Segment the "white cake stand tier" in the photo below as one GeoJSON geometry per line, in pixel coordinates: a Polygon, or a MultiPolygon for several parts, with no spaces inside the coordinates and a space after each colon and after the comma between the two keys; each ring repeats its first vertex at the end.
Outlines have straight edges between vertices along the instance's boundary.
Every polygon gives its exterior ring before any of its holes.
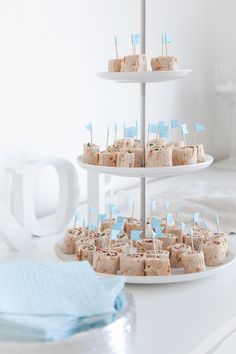
{"type": "Polygon", "coordinates": [[[150,71],[144,72],[101,72],[97,74],[100,77],[104,79],[115,81],[121,83],[144,83],[167,82],[172,81],[183,78],[190,74],[193,71],[190,69],[183,69],[185,70],[167,71],[158,71],[154,72],[150,71]]]}
{"type": "MultiPolygon", "coordinates": [[[[222,271],[226,269],[236,261],[236,253],[234,249],[230,247],[230,249],[222,265],[214,267],[206,267],[206,271],[197,273],[185,274],[183,273],[183,269],[172,268],[172,275],[166,276],[126,276],[124,281],[128,284],[158,284],[177,283],[191,281],[206,278],[217,274],[222,271]]],[[[60,242],[55,245],[55,251],[57,255],[61,260],[66,261],[76,261],[75,254],[71,255],[65,254],[61,251],[60,246],[60,242]]],[[[101,273],[97,273],[98,275],[110,277],[120,277],[120,275],[112,275],[101,273]]]]}
{"type": "Polygon", "coordinates": [[[213,161],[213,157],[209,155],[205,155],[205,162],[189,165],[185,165],[169,167],[136,167],[134,168],[118,167],[100,166],[87,164],[83,162],[83,157],[82,155],[77,158],[79,166],[88,171],[93,172],[106,174],[127,177],[164,177],[171,176],[180,175],[201,170],[207,168],[211,165],[213,161]]]}

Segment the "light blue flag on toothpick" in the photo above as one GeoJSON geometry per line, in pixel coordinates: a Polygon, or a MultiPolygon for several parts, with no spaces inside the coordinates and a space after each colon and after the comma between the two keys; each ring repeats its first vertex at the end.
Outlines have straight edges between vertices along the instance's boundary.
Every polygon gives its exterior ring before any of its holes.
{"type": "Polygon", "coordinates": [[[166,31],[165,34],[165,42],[166,44],[170,44],[172,41],[171,37],[166,31]]]}
{"type": "Polygon", "coordinates": [[[89,231],[93,231],[96,230],[96,225],[92,224],[89,224],[88,227],[89,231]]]}
{"type": "Polygon", "coordinates": [[[106,220],[107,215],[106,217],[106,214],[99,214],[98,216],[98,220],[101,224],[102,223],[106,220]]]}
{"type": "Polygon", "coordinates": [[[171,121],[171,127],[172,129],[176,129],[181,127],[181,122],[179,120],[175,119],[174,119],[172,120],[171,121]]]}
{"type": "Polygon", "coordinates": [[[158,128],[157,124],[151,123],[150,123],[148,128],[150,133],[156,133],[158,128]]]}
{"type": "Polygon", "coordinates": [[[152,221],[152,228],[155,230],[160,227],[161,227],[161,221],[156,218],[155,217],[152,221]]]}
{"type": "Polygon", "coordinates": [[[194,128],[194,132],[196,133],[201,132],[207,129],[202,125],[200,123],[196,122],[194,128]]]}
{"type": "Polygon", "coordinates": [[[174,218],[173,219],[173,214],[171,213],[167,213],[166,217],[167,221],[166,219],[167,223],[167,225],[169,225],[173,224],[174,218]]]}
{"type": "Polygon", "coordinates": [[[112,228],[110,238],[112,240],[117,240],[117,237],[120,232],[120,230],[117,230],[112,228]]]}
{"type": "Polygon", "coordinates": [[[187,124],[181,124],[181,126],[182,134],[185,135],[189,134],[188,127],[187,129],[187,124]]]}
{"type": "Polygon", "coordinates": [[[123,231],[124,227],[124,223],[117,223],[113,225],[113,229],[116,230],[123,231]]]}
{"type": "Polygon", "coordinates": [[[158,124],[158,128],[159,128],[164,125],[165,125],[166,122],[164,121],[159,121],[158,124]]]}
{"type": "Polygon", "coordinates": [[[75,213],[74,220],[74,227],[76,227],[77,221],[81,220],[80,219],[80,212],[79,211],[75,213]]]}
{"type": "Polygon", "coordinates": [[[199,212],[195,213],[193,215],[193,223],[196,224],[198,223],[199,216],[199,212]]]}
{"type": "Polygon", "coordinates": [[[140,44],[140,34],[132,34],[131,37],[132,43],[133,45],[140,44]]]}
{"type": "Polygon", "coordinates": [[[113,214],[116,213],[116,208],[114,204],[109,204],[109,211],[111,216],[111,218],[113,214]]]}
{"type": "Polygon", "coordinates": [[[118,131],[117,124],[118,123],[114,123],[114,131],[116,135],[117,133],[117,129],[118,131]]]}
{"type": "Polygon", "coordinates": [[[137,135],[137,131],[136,127],[129,127],[125,128],[125,137],[132,138],[133,138],[137,135]]]}
{"type": "Polygon", "coordinates": [[[156,200],[151,200],[151,210],[153,211],[156,207],[156,200]]]}
{"type": "Polygon", "coordinates": [[[159,128],[159,133],[161,138],[163,138],[168,139],[169,137],[169,126],[165,125],[161,126],[159,128]]]}
{"type": "Polygon", "coordinates": [[[142,232],[141,230],[131,230],[131,240],[134,241],[139,241],[141,240],[141,236],[142,232]]]}
{"type": "Polygon", "coordinates": [[[117,223],[123,223],[124,224],[127,218],[122,216],[117,216],[117,223]]]}
{"type": "Polygon", "coordinates": [[[91,132],[92,130],[92,122],[91,122],[87,124],[85,128],[91,132]]]}
{"type": "Polygon", "coordinates": [[[96,212],[96,208],[92,207],[89,208],[89,213],[92,214],[94,214],[96,212]]]}
{"type": "Polygon", "coordinates": [[[158,226],[155,230],[155,237],[157,237],[161,238],[165,236],[163,233],[164,227],[159,226],[159,228],[158,226]]]}

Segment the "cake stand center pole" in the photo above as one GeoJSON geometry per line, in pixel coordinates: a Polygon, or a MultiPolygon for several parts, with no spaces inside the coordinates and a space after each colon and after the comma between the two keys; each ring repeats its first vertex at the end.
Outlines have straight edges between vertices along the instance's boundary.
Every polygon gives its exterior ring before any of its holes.
{"type": "MultiPolygon", "coordinates": [[[[145,167],[146,151],[146,84],[141,82],[140,87],[140,132],[141,144],[143,151],[142,162],[142,166],[145,167]]],[[[143,237],[146,238],[146,178],[141,176],[140,181],[140,215],[141,225],[143,232],[143,237]]],[[[141,54],[146,54],[146,0],[141,0],[140,18],[141,20],[141,54]]]]}

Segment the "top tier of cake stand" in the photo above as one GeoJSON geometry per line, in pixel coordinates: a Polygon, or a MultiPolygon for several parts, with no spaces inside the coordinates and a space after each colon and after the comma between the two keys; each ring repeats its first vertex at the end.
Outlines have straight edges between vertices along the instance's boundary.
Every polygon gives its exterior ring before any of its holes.
{"type": "Polygon", "coordinates": [[[101,72],[97,74],[100,77],[104,79],[111,80],[116,82],[125,83],[148,83],[163,82],[167,82],[177,80],[185,77],[191,73],[193,71],[190,69],[183,69],[185,70],[167,71],[155,71],[137,72],[101,72]]]}

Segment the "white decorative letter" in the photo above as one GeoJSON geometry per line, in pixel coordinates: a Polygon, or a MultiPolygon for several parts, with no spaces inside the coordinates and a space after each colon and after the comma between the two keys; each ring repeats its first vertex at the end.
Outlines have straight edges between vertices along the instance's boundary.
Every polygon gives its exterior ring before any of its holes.
{"type": "Polygon", "coordinates": [[[26,232],[38,236],[44,236],[61,231],[69,222],[72,218],[77,206],[79,191],[78,175],[74,166],[66,159],[55,157],[50,157],[39,160],[30,162],[19,168],[9,169],[7,170],[13,174],[12,201],[12,212],[15,217],[22,226],[26,232]],[[47,166],[53,166],[57,172],[59,180],[59,200],[54,220],[48,225],[44,225],[40,223],[35,214],[34,199],[35,182],[40,170],[47,166]]]}

